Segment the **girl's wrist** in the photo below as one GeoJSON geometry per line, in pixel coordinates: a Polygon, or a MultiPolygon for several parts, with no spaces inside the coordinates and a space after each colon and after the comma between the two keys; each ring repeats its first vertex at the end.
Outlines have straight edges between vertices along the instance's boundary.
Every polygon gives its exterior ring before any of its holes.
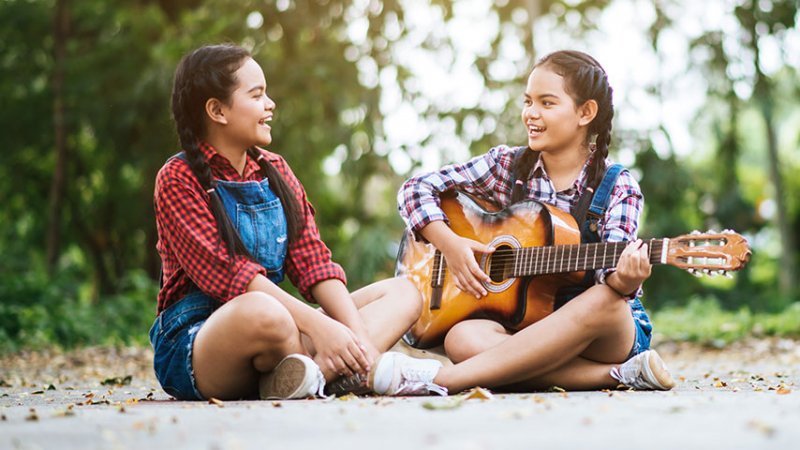
{"type": "Polygon", "coordinates": [[[605,278],[605,284],[622,298],[630,297],[630,294],[637,289],[628,289],[629,284],[624,282],[618,272],[614,272],[605,278]]]}

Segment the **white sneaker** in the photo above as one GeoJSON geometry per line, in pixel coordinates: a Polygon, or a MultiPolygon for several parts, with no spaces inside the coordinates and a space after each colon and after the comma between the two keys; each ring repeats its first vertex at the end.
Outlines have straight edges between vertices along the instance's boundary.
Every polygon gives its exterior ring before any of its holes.
{"type": "Polygon", "coordinates": [[[398,396],[427,395],[435,393],[443,396],[447,396],[447,389],[434,383],[433,380],[442,366],[441,362],[431,359],[417,359],[398,352],[386,352],[379,358],[369,376],[369,385],[376,394],[398,396]]]}
{"type": "Polygon", "coordinates": [[[271,372],[262,376],[259,382],[259,394],[261,399],[299,399],[314,396],[324,397],[325,379],[318,365],[310,357],[300,354],[290,354],[283,359],[271,372]]]}
{"type": "Polygon", "coordinates": [[[638,390],[669,390],[676,385],[665,364],[658,354],[655,350],[648,350],[636,355],[618,367],[611,368],[610,375],[619,382],[625,385],[638,390]]]}

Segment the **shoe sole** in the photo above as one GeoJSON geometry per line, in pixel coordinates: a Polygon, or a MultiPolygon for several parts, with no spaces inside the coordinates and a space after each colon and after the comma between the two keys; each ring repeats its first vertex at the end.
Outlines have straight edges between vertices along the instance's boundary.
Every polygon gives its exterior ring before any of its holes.
{"type": "Polygon", "coordinates": [[[307,368],[304,362],[297,358],[289,358],[281,361],[269,375],[263,378],[260,384],[259,394],[261,399],[289,399],[295,397],[302,386],[306,373],[307,368]]]}
{"type": "Polygon", "coordinates": [[[675,385],[674,380],[667,370],[665,363],[655,351],[652,351],[648,356],[647,366],[654,378],[663,390],[671,390],[675,385]]]}

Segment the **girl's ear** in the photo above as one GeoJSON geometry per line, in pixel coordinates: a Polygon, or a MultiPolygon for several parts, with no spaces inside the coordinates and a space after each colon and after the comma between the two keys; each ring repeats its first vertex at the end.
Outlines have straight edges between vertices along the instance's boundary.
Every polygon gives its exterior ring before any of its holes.
{"type": "Polygon", "coordinates": [[[578,110],[579,118],[579,123],[581,126],[585,126],[591,123],[596,116],[598,112],[598,105],[594,98],[586,101],[583,105],[579,106],[578,110]]]}
{"type": "Polygon", "coordinates": [[[227,118],[225,117],[223,105],[218,99],[214,98],[209,98],[206,102],[205,107],[205,111],[208,117],[214,122],[221,124],[227,124],[227,118]]]}

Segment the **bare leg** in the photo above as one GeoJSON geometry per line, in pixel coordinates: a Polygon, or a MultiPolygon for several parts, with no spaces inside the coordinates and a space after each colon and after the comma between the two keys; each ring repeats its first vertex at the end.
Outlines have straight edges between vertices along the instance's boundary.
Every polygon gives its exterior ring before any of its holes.
{"type": "MultiPolygon", "coordinates": [[[[609,372],[614,365],[592,361],[579,356],[552,371],[540,376],[505,386],[494,386],[503,390],[516,391],[542,390],[555,385],[569,390],[583,390],[617,386],[618,382],[610,376],[609,372]]],[[[454,363],[458,363],[498,345],[512,336],[503,326],[496,322],[488,320],[478,319],[461,322],[448,333],[446,343],[448,350],[448,356],[454,363]]]]}
{"type": "Polygon", "coordinates": [[[460,362],[454,366],[441,368],[434,381],[454,392],[478,385],[493,387],[504,386],[527,381],[532,385],[553,384],[580,389],[603,387],[615,384],[606,371],[613,365],[623,362],[633,345],[635,330],[629,306],[606,286],[598,285],[591,288],[546,318],[510,336],[501,327],[492,329],[473,321],[464,322],[451,330],[445,343],[446,353],[460,362]],[[484,330],[478,338],[468,333],[471,326],[483,326],[484,330]],[[583,375],[573,374],[577,369],[589,371],[583,375]]]}
{"type": "Polygon", "coordinates": [[[250,397],[256,394],[260,375],[271,370],[287,355],[293,353],[306,353],[300,341],[300,334],[294,321],[287,309],[271,296],[258,292],[251,292],[239,296],[226,303],[213,313],[197,333],[193,349],[192,363],[198,389],[204,396],[225,399],[234,399],[250,397]]]}
{"type": "Polygon", "coordinates": [[[352,293],[354,301],[366,325],[370,338],[379,351],[384,352],[393,346],[418,318],[421,312],[422,302],[421,296],[414,285],[407,280],[400,278],[393,278],[374,283],[352,293]]]}
{"type": "MultiPolygon", "coordinates": [[[[378,351],[384,352],[393,346],[418,318],[421,311],[422,303],[421,297],[415,286],[407,280],[400,278],[392,278],[373,283],[353,292],[351,296],[366,325],[369,336],[378,351]]],[[[315,352],[313,344],[307,335],[302,335],[303,344],[313,356],[315,352]]]]}

